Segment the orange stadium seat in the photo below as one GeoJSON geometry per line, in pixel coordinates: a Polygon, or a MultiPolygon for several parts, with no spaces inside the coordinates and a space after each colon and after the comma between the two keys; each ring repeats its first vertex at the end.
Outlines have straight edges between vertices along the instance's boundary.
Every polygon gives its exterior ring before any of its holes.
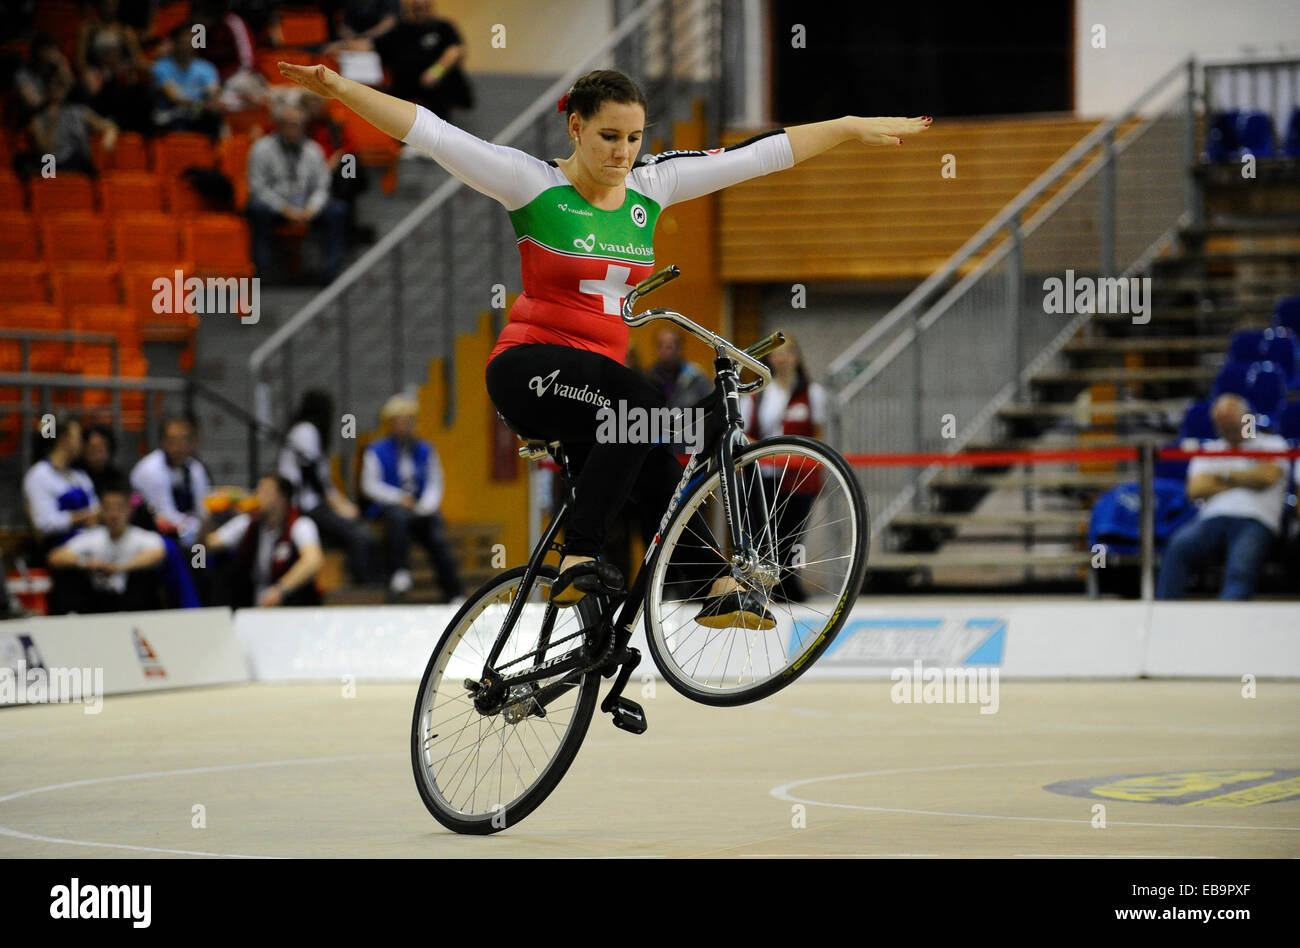
{"type": "MultiPolygon", "coordinates": [[[[115,337],[120,359],[143,359],[141,330],[129,307],[102,305],[77,307],[71,317],[71,327],[78,333],[108,334],[115,337]]],[[[112,352],[111,347],[98,343],[74,342],[73,362],[80,365],[100,354],[112,352]]]]}
{"type": "MultiPolygon", "coordinates": [[[[64,332],[69,327],[63,313],[58,307],[41,303],[6,305],[0,308],[3,324],[7,329],[49,332],[64,332]]],[[[68,344],[66,340],[29,340],[29,371],[44,372],[59,372],[65,369],[68,344]]]]}
{"type": "MultiPolygon", "coordinates": [[[[79,365],[83,376],[114,376],[111,351],[100,346],[98,351],[88,351],[79,365]]],[[[144,379],[148,374],[148,364],[144,357],[120,355],[117,377],[144,379]]],[[[82,389],[80,403],[83,408],[96,408],[110,405],[112,401],[112,391],[105,389],[89,389],[82,389]]],[[[138,416],[143,413],[145,397],[143,392],[122,391],[121,404],[123,412],[138,416]]]]}
{"type": "Polygon", "coordinates": [[[279,13],[279,24],[281,43],[286,46],[310,46],[326,43],[329,39],[328,22],[322,12],[303,9],[282,9],[279,13]]]}
{"type": "Polygon", "coordinates": [[[222,276],[251,276],[255,272],[250,259],[250,240],[248,224],[242,217],[226,214],[200,214],[187,223],[189,249],[194,261],[196,274],[222,276]]]}
{"type": "Polygon", "coordinates": [[[385,193],[392,193],[396,187],[396,171],[402,144],[373,126],[339,103],[335,106],[336,100],[330,100],[331,115],[343,124],[345,137],[355,143],[358,159],[363,165],[385,169],[381,185],[385,193]]]}
{"type": "Polygon", "coordinates": [[[166,179],[174,178],[190,167],[212,168],[214,164],[214,151],[212,143],[205,135],[195,132],[171,132],[153,141],[153,169],[166,179]]]}
{"type": "Polygon", "coordinates": [[[258,51],[255,55],[255,67],[271,84],[290,82],[280,73],[277,63],[283,61],[298,65],[312,65],[323,62],[334,68],[334,61],[333,57],[312,53],[299,49],[284,47],[282,48],[258,51]]]}
{"type": "Polygon", "coordinates": [[[212,211],[206,199],[184,178],[174,178],[168,182],[166,187],[168,210],[172,214],[187,217],[191,214],[212,211]]]}
{"type": "Polygon", "coordinates": [[[39,219],[46,260],[53,266],[66,262],[104,262],[112,259],[112,249],[106,220],[94,214],[67,212],[47,215],[39,219]]]}
{"type": "Polygon", "coordinates": [[[0,207],[13,211],[22,211],[26,206],[26,193],[22,182],[11,172],[6,169],[0,169],[0,207]]]}
{"type": "Polygon", "coordinates": [[[115,171],[120,172],[131,171],[146,172],[150,170],[149,157],[149,150],[142,135],[137,132],[120,132],[113,151],[104,153],[100,147],[100,140],[96,140],[94,155],[97,167],[102,171],[115,171]]]}
{"type": "Polygon", "coordinates": [[[163,3],[155,14],[151,26],[151,32],[155,37],[166,38],[173,28],[186,22],[190,19],[190,4],[186,2],[163,3]]]}
{"type": "Polygon", "coordinates": [[[91,213],[95,212],[94,189],[89,176],[73,173],[63,173],[51,178],[43,178],[38,175],[31,178],[29,184],[32,213],[39,215],[61,211],[77,211],[91,213]]]}
{"type": "Polygon", "coordinates": [[[0,261],[37,261],[42,259],[39,232],[34,215],[20,212],[0,212],[0,261]]]}
{"type": "Polygon", "coordinates": [[[105,171],[98,180],[100,205],[106,215],[117,215],[137,213],[162,213],[165,206],[161,177],[153,173],[138,171],[105,171]]]}
{"type": "Polygon", "coordinates": [[[235,208],[242,210],[246,205],[248,193],[247,172],[248,154],[252,146],[252,139],[247,134],[234,134],[220,145],[218,164],[223,173],[231,180],[235,194],[235,208]]]}
{"type": "Polygon", "coordinates": [[[0,261],[0,303],[47,303],[51,300],[48,266],[43,262],[0,261]]]}
{"type": "Polygon", "coordinates": [[[185,256],[183,244],[185,233],[178,216],[158,213],[133,213],[121,215],[113,221],[112,226],[117,260],[123,264],[142,264],[157,263],[170,265],[185,256]]]}
{"type": "Polygon", "coordinates": [[[258,107],[239,111],[227,112],[225,116],[227,125],[234,135],[247,135],[251,130],[256,129],[261,133],[265,133],[271,130],[273,124],[269,109],[265,107],[258,107]]]}
{"type": "Polygon", "coordinates": [[[117,304],[121,301],[120,268],[117,263],[74,263],[68,262],[51,267],[51,280],[56,304],[66,309],[86,305],[117,304]]]}

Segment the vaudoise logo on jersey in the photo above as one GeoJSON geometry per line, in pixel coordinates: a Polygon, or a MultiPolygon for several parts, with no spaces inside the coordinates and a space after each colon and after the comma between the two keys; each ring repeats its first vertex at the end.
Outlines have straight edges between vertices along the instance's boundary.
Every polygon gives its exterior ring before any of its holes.
{"type": "Polygon", "coordinates": [[[559,396],[607,408],[611,404],[609,399],[601,394],[598,389],[591,389],[589,383],[585,383],[580,389],[573,385],[563,384],[557,384],[550,388],[561,370],[557,369],[544,377],[539,375],[531,378],[529,382],[529,387],[540,399],[549,389],[554,396],[559,396]]]}

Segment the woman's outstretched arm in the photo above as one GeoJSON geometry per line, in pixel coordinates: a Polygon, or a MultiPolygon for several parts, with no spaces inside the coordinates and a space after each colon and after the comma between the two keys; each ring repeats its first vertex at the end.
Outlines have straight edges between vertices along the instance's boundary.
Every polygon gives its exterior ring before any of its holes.
{"type": "Polygon", "coordinates": [[[836,119],[786,128],[796,164],[829,150],[844,142],[857,140],[869,145],[900,145],[903,137],[919,133],[929,127],[932,120],[928,117],[913,118],[844,116],[836,119]]]}
{"type": "Polygon", "coordinates": [[[399,140],[404,140],[415,122],[417,107],[414,103],[392,96],[342,76],[322,64],[311,66],[301,66],[279,61],[278,67],[282,75],[325,99],[336,98],[351,110],[381,131],[399,140]]]}

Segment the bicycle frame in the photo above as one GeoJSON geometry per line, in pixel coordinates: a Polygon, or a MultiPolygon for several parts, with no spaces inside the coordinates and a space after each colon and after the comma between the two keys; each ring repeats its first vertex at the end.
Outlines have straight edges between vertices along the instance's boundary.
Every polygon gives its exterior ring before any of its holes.
{"type": "MultiPolygon", "coordinates": [[[[744,433],[739,395],[759,390],[771,380],[769,369],[755,358],[784,343],[784,336],[777,331],[747,352],[671,310],[657,309],[632,317],[631,308],[636,299],[680,274],[674,265],[649,278],[630,292],[623,305],[624,321],[634,326],[658,319],[673,321],[715,348],[715,389],[720,393],[721,429],[695,454],[691,456],[646,551],[637,575],[615,611],[604,601],[596,641],[605,643],[594,656],[583,645],[556,659],[545,659],[558,607],[548,604],[536,652],[537,660],[527,671],[501,677],[495,665],[519,618],[548,552],[563,552],[555,539],[574,501],[574,488],[563,446],[552,445],[547,449],[562,471],[566,497],[532,551],[522,580],[485,664],[475,703],[485,712],[498,706],[511,687],[564,673],[564,678],[527,696],[543,709],[546,703],[576,685],[581,676],[597,669],[608,674],[621,665],[622,669],[601,710],[621,693],[640,654],[627,646],[644,609],[645,587],[663,535],[686,495],[713,465],[720,475],[720,487],[732,554],[732,568],[744,568],[755,561],[753,546],[744,531],[734,463],[735,451],[749,442],[744,433]],[[752,383],[740,383],[741,368],[750,368],[760,377],[752,383]]],[[[762,523],[770,519],[763,510],[762,523]]]]}

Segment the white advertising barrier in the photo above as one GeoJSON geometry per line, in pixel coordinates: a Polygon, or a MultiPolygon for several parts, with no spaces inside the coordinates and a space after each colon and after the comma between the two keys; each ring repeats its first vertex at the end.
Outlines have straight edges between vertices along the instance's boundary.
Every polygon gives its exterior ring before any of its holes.
{"type": "Polygon", "coordinates": [[[1150,676],[1237,677],[1247,674],[1257,677],[1300,678],[1300,603],[1158,602],[1153,607],[1143,671],[1150,676]]]}
{"type": "MultiPolygon", "coordinates": [[[[911,668],[918,660],[926,667],[987,667],[1007,678],[1128,678],[1140,675],[1237,677],[1247,671],[1261,677],[1300,677],[1300,607],[1277,604],[1158,603],[1073,601],[1006,604],[997,600],[917,601],[911,604],[857,605],[832,645],[806,674],[826,678],[888,678],[897,668],[911,668]]],[[[239,610],[234,623],[258,680],[417,679],[455,610],[444,606],[239,610]]],[[[743,671],[742,649],[726,656],[720,643],[737,641],[720,635],[713,650],[701,655],[700,667],[722,668],[732,676],[743,671]]],[[[799,630],[788,619],[768,634],[770,643],[789,649],[799,630]]],[[[640,627],[632,639],[644,657],[634,677],[656,672],[640,627]]]]}
{"type": "Polygon", "coordinates": [[[213,608],[16,619],[0,622],[0,704],[35,703],[53,700],[82,700],[91,693],[101,695],[251,681],[250,673],[235,633],[229,608],[213,608]],[[46,689],[62,690],[57,694],[46,694],[46,689]]]}

